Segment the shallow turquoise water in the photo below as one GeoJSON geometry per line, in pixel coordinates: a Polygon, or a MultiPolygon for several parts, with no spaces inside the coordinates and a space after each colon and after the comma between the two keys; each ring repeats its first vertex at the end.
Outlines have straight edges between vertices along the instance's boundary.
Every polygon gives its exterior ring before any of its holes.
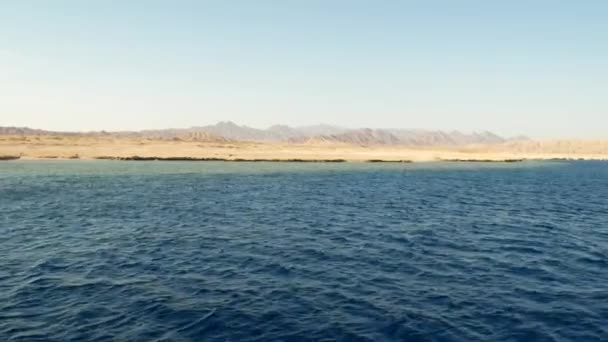
{"type": "Polygon", "coordinates": [[[316,341],[320,340],[435,341],[608,341],[608,162],[486,164],[359,164],[61,161],[37,162],[0,162],[0,340],[30,341],[131,340],[184,341],[316,341]]]}

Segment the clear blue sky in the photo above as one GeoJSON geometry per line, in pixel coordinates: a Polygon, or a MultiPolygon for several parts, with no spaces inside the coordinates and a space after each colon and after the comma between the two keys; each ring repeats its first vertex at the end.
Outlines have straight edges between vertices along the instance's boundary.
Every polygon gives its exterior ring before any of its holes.
{"type": "Polygon", "coordinates": [[[487,129],[503,134],[524,134],[541,137],[608,137],[608,1],[558,1],[424,0],[414,1],[302,0],[182,1],[6,0],[0,2],[0,124],[66,130],[166,128],[208,124],[227,119],[259,128],[278,123],[293,125],[325,123],[354,127],[388,127],[473,130],[487,129]]]}

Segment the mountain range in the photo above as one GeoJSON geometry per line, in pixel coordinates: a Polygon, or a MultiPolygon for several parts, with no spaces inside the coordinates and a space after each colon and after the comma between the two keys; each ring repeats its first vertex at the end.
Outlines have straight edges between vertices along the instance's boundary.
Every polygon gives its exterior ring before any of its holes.
{"type": "Polygon", "coordinates": [[[470,133],[423,130],[401,129],[350,129],[327,125],[321,125],[298,127],[292,127],[284,125],[275,125],[265,129],[259,129],[237,124],[230,121],[224,121],[213,125],[193,127],[189,128],[109,132],[102,131],[90,132],[65,132],[49,131],[24,127],[0,127],[0,135],[59,135],[82,136],[103,136],[179,140],[188,140],[208,142],[276,142],[299,144],[347,144],[367,146],[380,145],[432,146],[457,146],[499,144],[512,141],[529,140],[525,137],[506,138],[487,131],[470,133]]]}

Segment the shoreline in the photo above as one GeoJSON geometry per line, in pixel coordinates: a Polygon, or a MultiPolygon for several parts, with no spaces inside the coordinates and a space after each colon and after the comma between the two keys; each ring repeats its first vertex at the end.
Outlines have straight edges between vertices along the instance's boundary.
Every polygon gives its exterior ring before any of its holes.
{"type": "Polygon", "coordinates": [[[514,163],[528,161],[608,160],[608,144],[570,145],[566,144],[532,143],[524,146],[503,144],[467,146],[418,146],[384,145],[310,144],[290,144],[239,142],[220,142],[156,140],[128,138],[52,136],[0,136],[0,161],[23,160],[105,160],[128,161],[197,161],[331,163],[355,162],[374,163],[460,162],[465,163],[514,163]]]}
{"type": "Polygon", "coordinates": [[[291,158],[287,159],[273,158],[269,159],[265,158],[255,158],[251,159],[241,158],[207,158],[185,157],[143,157],[139,156],[123,157],[104,156],[91,158],[69,157],[42,157],[0,156],[0,162],[31,161],[106,161],[114,161],[121,162],[125,161],[148,162],[152,161],[165,162],[215,162],[238,163],[335,163],[354,163],[377,164],[400,164],[423,163],[475,163],[482,164],[486,163],[507,164],[513,164],[529,162],[563,162],[590,161],[607,162],[608,158],[604,159],[596,158],[529,158],[507,159],[446,159],[424,160],[409,160],[371,159],[367,160],[351,159],[309,159],[291,158]]]}

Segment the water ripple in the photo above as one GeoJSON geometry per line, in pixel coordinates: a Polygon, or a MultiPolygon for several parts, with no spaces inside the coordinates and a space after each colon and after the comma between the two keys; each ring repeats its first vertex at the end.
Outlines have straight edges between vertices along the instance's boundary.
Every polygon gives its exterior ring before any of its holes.
{"type": "Polygon", "coordinates": [[[111,162],[19,162],[0,164],[0,261],[0,341],[201,341],[595,341],[608,339],[608,163],[537,164],[499,166],[485,165],[327,165],[111,162]]]}

